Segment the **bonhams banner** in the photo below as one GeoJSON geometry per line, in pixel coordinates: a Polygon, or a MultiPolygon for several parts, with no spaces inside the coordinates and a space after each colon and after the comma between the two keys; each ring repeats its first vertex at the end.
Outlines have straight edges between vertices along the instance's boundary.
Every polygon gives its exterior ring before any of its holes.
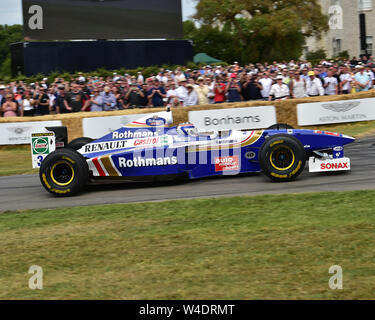
{"type": "Polygon", "coordinates": [[[374,120],[375,120],[375,98],[366,98],[368,99],[345,100],[341,101],[298,104],[297,109],[298,125],[302,126],[313,125],[340,123],[374,120]]]}
{"type": "Polygon", "coordinates": [[[62,122],[59,120],[55,120],[53,121],[46,121],[24,122],[4,123],[0,123],[0,145],[26,144],[31,143],[31,134],[35,132],[43,132],[45,127],[61,126],[62,122]]]}
{"type": "Polygon", "coordinates": [[[272,125],[277,123],[276,116],[276,111],[274,106],[263,106],[261,107],[254,107],[236,108],[212,110],[192,111],[189,112],[189,121],[193,123],[198,129],[214,129],[218,130],[233,129],[241,130],[242,129],[260,129],[267,128],[272,125]]]}

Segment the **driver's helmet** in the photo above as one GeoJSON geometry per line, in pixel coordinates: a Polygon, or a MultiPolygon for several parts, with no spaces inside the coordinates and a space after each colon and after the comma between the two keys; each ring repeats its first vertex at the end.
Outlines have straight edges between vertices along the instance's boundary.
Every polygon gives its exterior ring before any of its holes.
{"type": "Polygon", "coordinates": [[[182,135],[189,136],[195,136],[198,134],[198,130],[197,129],[193,124],[188,122],[189,123],[184,123],[179,125],[177,128],[177,132],[182,135]]]}

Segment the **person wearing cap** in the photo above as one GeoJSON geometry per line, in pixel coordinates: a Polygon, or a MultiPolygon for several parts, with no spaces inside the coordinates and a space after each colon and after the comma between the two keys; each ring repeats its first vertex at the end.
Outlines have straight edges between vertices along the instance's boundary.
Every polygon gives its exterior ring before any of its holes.
{"type": "Polygon", "coordinates": [[[186,85],[187,91],[187,95],[184,102],[184,106],[194,106],[198,104],[198,96],[192,84],[188,84],[186,85]]]}
{"type": "Polygon", "coordinates": [[[230,78],[226,87],[227,99],[228,102],[238,102],[242,101],[241,91],[241,87],[238,81],[237,80],[237,75],[236,73],[232,73],[230,76],[230,78]]]}
{"type": "Polygon", "coordinates": [[[357,67],[358,71],[355,75],[355,81],[356,91],[359,92],[364,91],[368,91],[369,85],[371,80],[367,73],[363,72],[365,71],[365,68],[361,65],[357,67]]]}
{"type": "Polygon", "coordinates": [[[316,96],[323,96],[324,94],[324,88],[323,88],[321,80],[316,77],[314,71],[309,71],[308,74],[310,80],[306,85],[306,94],[311,97],[316,96]]]}
{"type": "Polygon", "coordinates": [[[209,87],[204,83],[204,79],[203,77],[199,77],[197,82],[198,84],[195,88],[198,98],[198,104],[201,105],[207,104],[209,103],[208,99],[209,87]]]}
{"type": "Polygon", "coordinates": [[[283,82],[283,77],[280,73],[276,78],[276,83],[272,85],[269,95],[269,101],[272,101],[272,97],[274,97],[274,100],[278,101],[280,100],[284,100],[288,99],[290,94],[289,87],[284,83],[283,82]]]}
{"type": "Polygon", "coordinates": [[[187,86],[187,80],[185,79],[181,81],[179,81],[179,85],[175,92],[177,97],[178,97],[181,103],[185,103],[184,102],[186,99],[188,93],[187,86]]]}

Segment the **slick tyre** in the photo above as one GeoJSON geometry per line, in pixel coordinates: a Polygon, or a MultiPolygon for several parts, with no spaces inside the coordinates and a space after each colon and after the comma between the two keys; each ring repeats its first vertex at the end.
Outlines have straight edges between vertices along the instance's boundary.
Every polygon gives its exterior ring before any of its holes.
{"type": "Polygon", "coordinates": [[[71,196],[80,192],[84,187],[88,181],[89,177],[89,169],[86,160],[77,152],[70,149],[64,148],[62,149],[58,149],[47,156],[41,164],[39,175],[42,184],[47,191],[57,196],[71,196]]]}
{"type": "Polygon", "coordinates": [[[306,154],[303,145],[298,139],[293,136],[284,134],[277,134],[267,139],[260,148],[259,155],[260,166],[264,174],[273,180],[279,182],[295,180],[304,169],[306,161],[306,154]]]}
{"type": "Polygon", "coordinates": [[[92,142],[93,140],[93,139],[86,137],[81,137],[76,139],[75,139],[70,142],[67,146],[67,148],[75,150],[79,150],[80,149],[85,145],[92,142]]]}

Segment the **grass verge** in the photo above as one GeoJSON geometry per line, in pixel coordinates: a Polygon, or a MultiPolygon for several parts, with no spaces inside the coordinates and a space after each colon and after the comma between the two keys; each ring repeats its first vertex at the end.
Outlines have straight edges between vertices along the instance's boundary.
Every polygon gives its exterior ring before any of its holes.
{"type": "Polygon", "coordinates": [[[68,208],[4,213],[0,215],[0,271],[0,299],[373,299],[375,286],[375,191],[278,195],[171,201],[156,203],[147,203],[68,208]],[[28,270],[31,265],[42,266],[44,274],[44,290],[32,290],[28,288],[29,277],[28,270]],[[343,290],[331,290],[328,286],[330,265],[341,265],[344,277],[343,290]]]}

